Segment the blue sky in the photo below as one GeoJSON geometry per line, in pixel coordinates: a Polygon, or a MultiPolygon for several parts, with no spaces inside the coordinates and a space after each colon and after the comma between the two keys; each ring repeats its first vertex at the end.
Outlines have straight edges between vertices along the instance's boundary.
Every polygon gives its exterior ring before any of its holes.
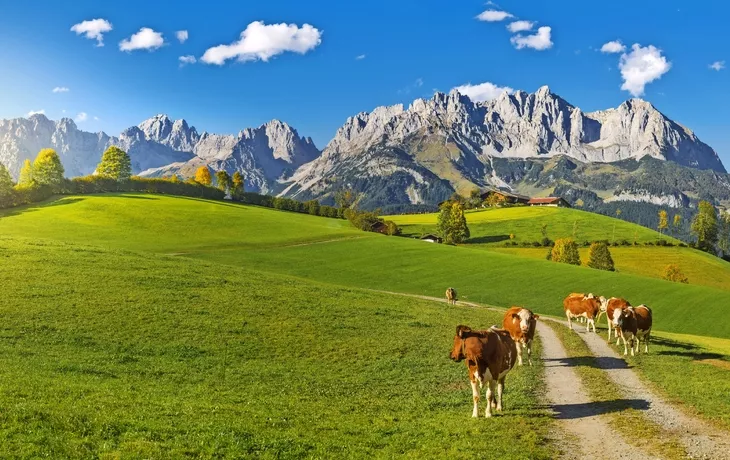
{"type": "Polygon", "coordinates": [[[482,1],[370,0],[366,2],[322,1],[153,2],[132,0],[123,2],[76,1],[3,2],[0,17],[0,118],[18,117],[41,109],[50,118],[87,116],[77,124],[84,130],[116,133],[158,113],[186,119],[201,132],[232,133],[279,117],[323,147],[347,117],[378,106],[410,101],[463,85],[490,82],[497,86],[533,91],[543,84],[586,112],[615,106],[633,95],[625,89],[619,63],[624,52],[629,67],[633,44],[638,43],[656,67],[634,77],[628,88],[638,93],[636,78],[648,80],[642,96],[671,118],[693,129],[699,137],[717,150],[726,165],[730,167],[730,70],[719,64],[730,59],[730,38],[726,23],[730,5],[717,1],[711,3],[657,0],[597,2],[499,1],[492,5],[482,1]],[[71,30],[74,25],[101,18],[113,27],[102,35],[104,45],[71,30]],[[476,18],[487,9],[513,15],[492,23],[476,18]],[[531,29],[513,34],[506,28],[516,20],[533,22],[531,29]],[[602,53],[603,44],[618,40],[627,48],[621,53],[602,53]],[[279,23],[293,24],[292,34],[267,27],[279,23]],[[181,66],[180,56],[193,56],[197,62],[181,66]],[[233,46],[248,27],[250,32],[246,42],[233,46]],[[183,44],[174,35],[182,29],[189,35],[183,44]],[[225,59],[237,54],[248,60],[225,59]],[[55,88],[68,88],[66,92],[51,92],[55,88]],[[143,28],[151,29],[131,40],[143,28]],[[249,26],[259,20],[263,27],[249,26]]]}

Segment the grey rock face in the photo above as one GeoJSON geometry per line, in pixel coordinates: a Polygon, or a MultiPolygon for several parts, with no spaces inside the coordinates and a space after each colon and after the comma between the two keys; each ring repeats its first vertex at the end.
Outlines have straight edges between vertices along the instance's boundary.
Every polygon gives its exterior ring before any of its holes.
{"type": "Polygon", "coordinates": [[[383,147],[401,148],[411,153],[413,164],[428,168],[443,178],[445,168],[453,185],[455,176],[476,185],[501,185],[492,173],[491,158],[546,158],[563,155],[585,162],[615,162],[648,156],[699,169],[725,170],[717,154],[686,128],[668,119],[649,103],[639,99],[628,100],[616,109],[586,113],[568,103],[544,86],[532,94],[519,91],[511,95],[505,93],[491,101],[476,103],[455,91],[448,94],[437,93],[430,99],[417,99],[406,109],[401,105],[377,108],[369,113],[361,113],[348,119],[322,153],[321,157],[297,170],[286,185],[285,193],[296,195],[306,192],[315,197],[327,192],[326,178],[336,173],[356,177],[371,175],[388,174],[387,170],[379,172],[377,165],[365,164],[355,159],[360,156],[369,157],[364,152],[383,147]],[[351,168],[342,172],[347,163],[351,168]]]}

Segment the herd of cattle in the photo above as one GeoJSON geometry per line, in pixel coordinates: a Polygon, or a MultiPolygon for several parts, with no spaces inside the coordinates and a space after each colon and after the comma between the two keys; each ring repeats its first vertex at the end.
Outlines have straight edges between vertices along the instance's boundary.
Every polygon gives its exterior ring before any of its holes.
{"type": "MultiPolygon", "coordinates": [[[[502,396],[506,374],[517,364],[521,366],[523,362],[523,349],[527,351],[527,361],[532,366],[531,347],[539,315],[534,314],[530,309],[513,306],[505,312],[501,329],[495,326],[485,330],[476,330],[464,325],[457,326],[450,358],[457,362],[466,361],[473,393],[473,417],[478,417],[479,389],[486,384],[487,406],[484,416],[491,417],[493,408],[502,412],[502,396]]],[[[585,320],[588,333],[592,327],[596,333],[595,323],[603,313],[607,315],[608,341],[614,334],[617,346],[623,339],[624,347],[624,356],[628,354],[627,341],[630,345],[632,356],[639,351],[639,343],[643,340],[647,354],[652,325],[652,312],[645,304],[634,308],[625,299],[597,297],[592,294],[572,293],[564,299],[563,304],[568,326],[573,329],[571,319],[585,320]]],[[[454,305],[457,301],[456,290],[448,288],[446,292],[447,302],[454,305]]]]}

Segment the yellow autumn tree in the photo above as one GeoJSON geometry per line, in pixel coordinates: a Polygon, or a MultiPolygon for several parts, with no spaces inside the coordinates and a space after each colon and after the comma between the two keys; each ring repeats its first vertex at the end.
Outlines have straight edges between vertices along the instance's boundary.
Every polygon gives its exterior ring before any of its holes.
{"type": "Polygon", "coordinates": [[[196,170],[194,181],[202,185],[209,186],[212,184],[212,177],[209,170],[207,166],[202,166],[196,170]]]}

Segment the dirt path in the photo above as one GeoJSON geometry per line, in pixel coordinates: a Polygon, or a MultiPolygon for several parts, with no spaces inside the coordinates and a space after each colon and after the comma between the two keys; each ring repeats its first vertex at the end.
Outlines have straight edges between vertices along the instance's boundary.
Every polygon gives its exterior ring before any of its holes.
{"type": "Polygon", "coordinates": [[[622,438],[600,415],[612,409],[608,405],[592,402],[575,372],[568,364],[567,354],[560,340],[552,329],[538,320],[537,331],[542,340],[542,357],[544,361],[547,398],[557,420],[563,430],[578,439],[577,451],[566,452],[566,457],[618,459],[644,459],[653,458],[625,442],[622,438]]]}
{"type": "Polygon", "coordinates": [[[611,346],[607,343],[605,334],[588,333],[575,329],[584,340],[594,356],[596,356],[599,367],[604,370],[612,381],[621,388],[622,396],[629,399],[644,399],[649,403],[649,407],[643,413],[653,421],[674,435],[682,442],[690,458],[701,459],[730,459],[730,435],[714,428],[705,422],[682,412],[666,402],[641,381],[635,371],[628,367],[625,362],[611,346]]]}

